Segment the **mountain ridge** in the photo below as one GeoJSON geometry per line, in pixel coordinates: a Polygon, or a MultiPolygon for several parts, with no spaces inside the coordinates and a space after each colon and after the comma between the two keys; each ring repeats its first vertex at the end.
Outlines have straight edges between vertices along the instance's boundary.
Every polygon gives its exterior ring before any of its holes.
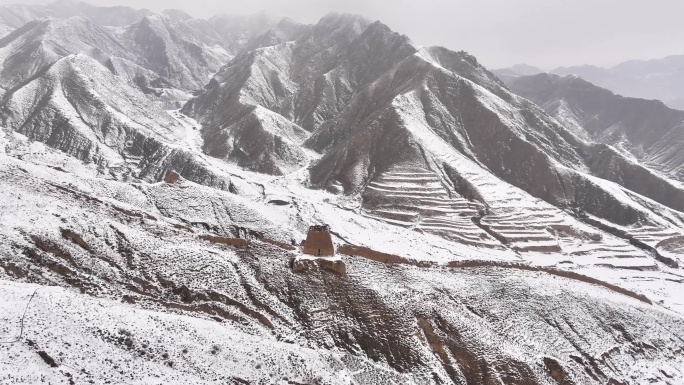
{"type": "Polygon", "coordinates": [[[501,69],[494,71],[503,79],[507,81],[519,76],[527,76],[545,72],[563,76],[576,75],[598,86],[628,97],[661,100],[671,108],[680,110],[684,110],[684,97],[679,90],[684,80],[684,55],[674,55],[663,58],[644,60],[630,60],[607,68],[587,64],[578,66],[559,67],[547,72],[533,66],[528,66],[524,64],[501,69]]]}
{"type": "Polygon", "coordinates": [[[625,148],[622,151],[630,154],[651,167],[681,180],[682,158],[678,156],[684,119],[684,112],[668,108],[662,102],[619,96],[577,77],[564,77],[548,74],[541,74],[530,77],[520,77],[509,81],[508,85],[515,92],[535,102],[560,121],[579,129],[582,135],[588,139],[625,148]]]}

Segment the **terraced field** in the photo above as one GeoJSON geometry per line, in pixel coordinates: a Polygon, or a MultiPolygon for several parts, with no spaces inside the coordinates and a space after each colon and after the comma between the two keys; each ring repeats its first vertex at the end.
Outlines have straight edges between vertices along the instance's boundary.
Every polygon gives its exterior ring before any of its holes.
{"type": "Polygon", "coordinates": [[[396,167],[384,173],[368,184],[363,196],[363,214],[367,217],[437,235],[469,245],[492,247],[498,247],[498,242],[485,231],[474,223],[472,219],[478,217],[484,206],[471,202],[446,189],[436,173],[426,169],[412,167],[402,168],[396,167]]]}
{"type": "Polygon", "coordinates": [[[543,208],[530,208],[531,210],[520,211],[518,210],[502,210],[497,213],[488,215],[482,219],[481,224],[491,230],[491,232],[496,234],[497,238],[517,251],[526,251],[559,252],[560,248],[555,236],[548,230],[555,226],[563,225],[565,222],[563,218],[543,208]]]}
{"type": "Polygon", "coordinates": [[[536,205],[531,205],[527,202],[515,201],[506,202],[500,201],[498,207],[492,204],[490,213],[481,219],[481,223],[490,233],[507,246],[520,253],[525,259],[536,258],[531,254],[542,253],[557,253],[556,255],[579,266],[588,265],[603,265],[614,267],[637,269],[654,269],[657,263],[642,249],[632,244],[627,238],[610,235],[580,221],[560,210],[541,202],[536,205]]]}
{"type": "Polygon", "coordinates": [[[545,264],[572,264],[579,267],[592,265],[643,270],[657,269],[657,263],[644,248],[634,244],[626,237],[630,236],[650,247],[664,244],[680,235],[676,231],[658,228],[629,229],[624,236],[613,236],[579,220],[573,216],[540,200],[526,196],[522,191],[511,191],[505,192],[479,185],[487,200],[487,206],[467,200],[455,192],[441,179],[439,174],[429,169],[409,166],[397,166],[383,173],[368,183],[362,196],[362,213],[365,217],[382,221],[424,233],[432,234],[466,245],[496,249],[505,247],[516,252],[521,258],[545,264]],[[549,252],[556,257],[549,258],[549,252]]]}

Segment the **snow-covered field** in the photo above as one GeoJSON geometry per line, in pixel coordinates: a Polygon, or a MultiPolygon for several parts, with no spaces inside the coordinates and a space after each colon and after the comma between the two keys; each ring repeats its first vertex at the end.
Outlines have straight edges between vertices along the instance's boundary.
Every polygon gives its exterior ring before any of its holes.
{"type": "Polygon", "coordinates": [[[50,383],[54,384],[85,383],[146,384],[204,384],[264,381],[279,383],[353,383],[354,376],[365,371],[392,377],[401,382],[413,382],[410,376],[401,376],[371,362],[351,357],[348,353],[306,348],[290,343],[279,342],[274,338],[251,335],[243,332],[230,324],[138,308],[118,302],[80,295],[59,287],[34,285],[0,281],[3,300],[0,304],[1,337],[0,352],[0,383],[12,384],[50,383]],[[55,368],[48,364],[37,352],[43,352],[55,362],[55,368]],[[19,343],[7,343],[20,335],[22,319],[24,325],[19,343]]]}

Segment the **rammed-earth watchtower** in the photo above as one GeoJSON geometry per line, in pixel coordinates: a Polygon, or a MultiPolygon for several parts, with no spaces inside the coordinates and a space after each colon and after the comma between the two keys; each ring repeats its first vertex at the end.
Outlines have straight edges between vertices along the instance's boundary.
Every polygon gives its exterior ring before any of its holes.
{"type": "Polygon", "coordinates": [[[320,256],[331,256],[335,254],[334,246],[331,237],[329,225],[323,225],[321,226],[310,226],[306,240],[304,243],[303,253],[306,254],[320,256]]]}

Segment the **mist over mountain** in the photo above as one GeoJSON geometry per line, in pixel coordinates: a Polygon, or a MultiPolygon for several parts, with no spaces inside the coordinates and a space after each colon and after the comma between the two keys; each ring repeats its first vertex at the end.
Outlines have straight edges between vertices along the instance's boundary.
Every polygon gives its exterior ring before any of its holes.
{"type": "Polygon", "coordinates": [[[146,16],[152,15],[154,13],[146,9],[138,10],[123,6],[104,7],[73,0],[60,0],[44,5],[32,5],[20,3],[0,6],[0,24],[7,30],[16,29],[31,21],[42,18],[49,17],[64,19],[77,16],[86,17],[101,26],[109,26],[118,27],[128,25],[137,21],[146,16]]]}
{"type": "Polygon", "coordinates": [[[492,71],[495,75],[506,82],[514,78],[521,76],[527,76],[534,75],[547,72],[540,68],[522,63],[521,64],[517,64],[510,67],[498,69],[492,71]]]}
{"type": "Polygon", "coordinates": [[[350,14],[330,13],[311,25],[263,14],[195,19],[181,10],[153,12],[64,1],[44,6],[3,6],[0,15],[8,34],[0,40],[0,278],[0,383],[99,382],[361,384],[672,384],[684,381],[684,272],[684,114],[660,102],[620,96],[576,76],[560,77],[526,65],[492,73],[468,52],[419,45],[381,22],[350,14]]]}
{"type": "Polygon", "coordinates": [[[684,110],[684,95],[681,91],[684,80],[684,56],[671,56],[662,59],[645,61],[637,60],[625,62],[610,68],[606,69],[589,66],[579,67],[558,68],[553,72],[561,75],[576,74],[595,84],[626,96],[661,100],[672,108],[684,110]]]}
{"type": "MultiPolygon", "coordinates": [[[[560,67],[547,72],[563,76],[576,75],[589,82],[623,96],[646,99],[656,99],[661,101],[671,108],[675,109],[684,110],[684,60],[684,55],[674,55],[660,59],[627,61],[608,68],[589,65],[565,67],[560,67]]],[[[523,64],[494,71],[501,79],[508,80],[518,76],[536,75],[545,71],[523,64]]]]}

